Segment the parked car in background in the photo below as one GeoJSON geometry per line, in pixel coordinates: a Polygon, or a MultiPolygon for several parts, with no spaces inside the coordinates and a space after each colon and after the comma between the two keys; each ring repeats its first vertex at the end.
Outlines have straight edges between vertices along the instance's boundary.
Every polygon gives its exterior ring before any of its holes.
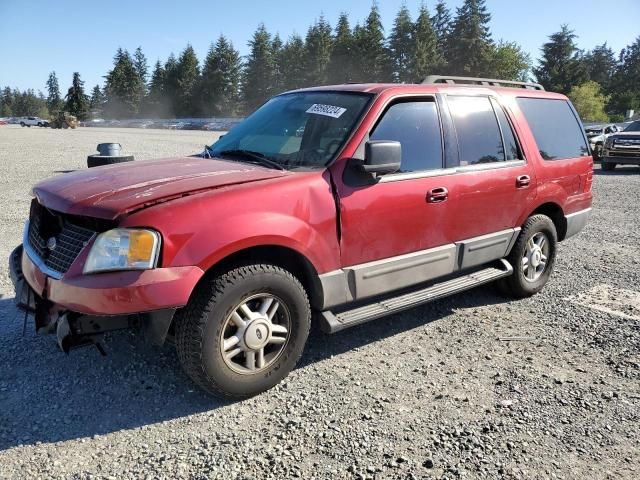
{"type": "Polygon", "coordinates": [[[603,170],[607,171],[611,171],[615,169],[617,165],[640,165],[640,119],[628,125],[624,130],[608,136],[605,142],[601,161],[603,170]]]}
{"type": "Polygon", "coordinates": [[[95,343],[104,332],[137,327],[158,344],[173,334],[180,364],[197,385],[212,393],[240,399],[273,387],[294,368],[303,351],[313,317],[325,331],[332,333],[496,280],[504,294],[521,299],[538,293],[552,277],[559,243],[579,232],[589,220],[592,198],[593,162],[579,117],[567,97],[530,83],[437,76],[419,84],[347,84],[298,90],[273,97],[199,156],[192,156],[106,166],[52,177],[36,185],[22,244],[11,253],[10,270],[18,303],[33,309],[38,332],[55,332],[62,351],[95,343]]]}
{"type": "Polygon", "coordinates": [[[586,127],[585,130],[592,154],[595,161],[599,161],[601,157],[605,141],[608,137],[608,136],[621,130],[621,128],[614,124],[606,124],[602,125],[591,125],[586,127]]]}
{"type": "Polygon", "coordinates": [[[33,126],[44,127],[48,127],[50,122],[46,120],[39,117],[36,117],[30,116],[28,117],[22,117],[20,120],[20,125],[23,127],[29,127],[33,126]]]}

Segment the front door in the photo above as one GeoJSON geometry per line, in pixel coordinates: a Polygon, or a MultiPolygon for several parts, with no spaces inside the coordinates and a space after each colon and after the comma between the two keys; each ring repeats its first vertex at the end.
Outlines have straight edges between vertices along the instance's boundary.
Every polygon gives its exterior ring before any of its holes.
{"type": "Polygon", "coordinates": [[[401,171],[384,176],[374,183],[356,185],[340,182],[338,187],[341,211],[341,257],[344,270],[348,272],[353,298],[357,299],[400,288],[452,272],[455,264],[455,247],[451,236],[450,193],[454,186],[453,175],[446,174],[443,168],[443,139],[438,104],[433,97],[399,99],[388,107],[369,134],[371,140],[385,140],[400,141],[402,149],[401,171]]]}

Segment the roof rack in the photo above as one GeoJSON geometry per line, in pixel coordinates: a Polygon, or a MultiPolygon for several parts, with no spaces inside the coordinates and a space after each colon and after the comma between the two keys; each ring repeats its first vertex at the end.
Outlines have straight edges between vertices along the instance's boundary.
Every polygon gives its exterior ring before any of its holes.
{"type": "Polygon", "coordinates": [[[543,86],[537,83],[483,78],[470,77],[429,75],[422,83],[425,84],[439,84],[462,85],[468,85],[493,86],[502,87],[519,88],[531,90],[545,90],[543,86]]]}

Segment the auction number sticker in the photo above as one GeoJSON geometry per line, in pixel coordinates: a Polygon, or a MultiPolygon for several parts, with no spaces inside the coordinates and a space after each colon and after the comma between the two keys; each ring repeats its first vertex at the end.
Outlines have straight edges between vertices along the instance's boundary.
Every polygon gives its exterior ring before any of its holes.
{"type": "Polygon", "coordinates": [[[321,115],[328,116],[334,118],[338,118],[348,109],[340,107],[330,105],[318,104],[314,104],[305,112],[308,113],[321,115]]]}

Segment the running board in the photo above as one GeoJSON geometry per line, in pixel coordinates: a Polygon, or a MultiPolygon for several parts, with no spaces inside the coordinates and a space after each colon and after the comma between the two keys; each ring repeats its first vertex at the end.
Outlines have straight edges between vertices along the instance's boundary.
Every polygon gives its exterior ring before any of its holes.
{"type": "Polygon", "coordinates": [[[333,333],[388,315],[398,312],[482,285],[504,277],[510,276],[513,272],[513,268],[508,261],[501,259],[498,267],[491,267],[435,284],[425,288],[382,300],[376,301],[370,304],[339,312],[335,314],[329,310],[321,312],[321,329],[327,333],[333,333]]]}

